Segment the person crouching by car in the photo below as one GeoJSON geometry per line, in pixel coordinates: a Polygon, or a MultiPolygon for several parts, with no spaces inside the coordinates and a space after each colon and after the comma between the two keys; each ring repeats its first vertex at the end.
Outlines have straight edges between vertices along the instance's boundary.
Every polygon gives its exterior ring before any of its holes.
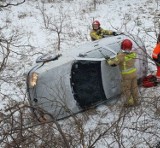
{"type": "Polygon", "coordinates": [[[113,31],[105,30],[104,29],[100,27],[100,22],[96,20],[94,21],[93,21],[92,25],[92,29],[90,33],[91,40],[93,41],[104,38],[104,35],[112,35],[116,36],[117,34],[117,33],[113,31]]]}

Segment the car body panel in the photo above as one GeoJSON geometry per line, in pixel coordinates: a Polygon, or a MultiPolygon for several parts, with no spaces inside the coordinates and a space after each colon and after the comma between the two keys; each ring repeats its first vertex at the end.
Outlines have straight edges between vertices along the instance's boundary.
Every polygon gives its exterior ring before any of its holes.
{"type": "MultiPolygon", "coordinates": [[[[88,108],[109,100],[121,94],[121,76],[120,71],[118,66],[113,67],[108,65],[105,60],[106,57],[114,58],[120,50],[121,43],[123,39],[130,38],[125,35],[120,35],[118,36],[114,36],[102,39],[97,41],[86,43],[85,44],[67,51],[61,56],[54,57],[50,56],[45,62],[45,58],[39,58],[37,64],[42,63],[41,66],[34,68],[27,74],[29,78],[34,71],[38,74],[38,80],[36,85],[32,88],[28,87],[29,101],[32,106],[40,108],[49,113],[53,115],[56,119],[60,119],[68,116],[72,114],[77,113],[88,108]]],[[[132,39],[133,45],[133,49],[138,54],[135,65],[137,69],[138,79],[143,78],[147,73],[147,57],[145,48],[143,43],[139,42],[139,40],[135,43],[132,39]]],[[[27,77],[27,79],[27,85],[29,82],[27,77]]]]}

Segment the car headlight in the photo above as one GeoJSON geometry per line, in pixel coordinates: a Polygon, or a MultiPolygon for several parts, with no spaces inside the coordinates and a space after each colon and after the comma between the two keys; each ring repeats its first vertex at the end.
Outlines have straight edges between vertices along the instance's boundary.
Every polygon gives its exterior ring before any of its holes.
{"type": "Polygon", "coordinates": [[[38,78],[38,74],[34,72],[32,73],[31,74],[29,80],[29,87],[32,88],[35,86],[36,86],[38,78]]]}

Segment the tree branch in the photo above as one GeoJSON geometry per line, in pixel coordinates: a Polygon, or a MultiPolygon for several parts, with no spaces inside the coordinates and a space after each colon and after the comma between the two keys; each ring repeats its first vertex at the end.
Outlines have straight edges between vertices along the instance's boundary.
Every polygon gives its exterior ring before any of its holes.
{"type": "Polygon", "coordinates": [[[0,5],[1,8],[11,6],[17,6],[24,3],[26,1],[24,0],[22,2],[14,4],[10,3],[8,3],[5,5],[0,5]]]}

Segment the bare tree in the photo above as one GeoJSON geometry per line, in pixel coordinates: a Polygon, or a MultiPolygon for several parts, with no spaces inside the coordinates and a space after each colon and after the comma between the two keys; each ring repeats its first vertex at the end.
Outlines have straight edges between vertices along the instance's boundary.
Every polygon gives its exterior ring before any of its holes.
{"type": "MultiPolygon", "coordinates": [[[[26,94],[20,86],[18,87],[23,94],[23,101],[15,101],[13,96],[4,94],[1,87],[5,81],[9,86],[13,84],[17,81],[12,81],[13,76],[5,73],[8,72],[9,62],[10,58],[12,58],[14,53],[16,56],[26,56],[14,49],[20,48],[27,48],[34,49],[30,44],[23,45],[20,41],[20,39],[23,34],[15,30],[8,37],[4,35],[2,30],[7,28],[1,26],[0,31],[0,57],[1,55],[0,68],[1,75],[0,82],[1,83],[0,90],[0,96],[2,96],[3,100],[11,100],[5,107],[5,112],[0,112],[0,147],[10,147],[67,147],[74,148],[78,146],[84,148],[88,147],[90,148],[97,147],[101,144],[107,147],[121,147],[125,148],[132,147],[154,147],[160,138],[159,134],[160,130],[159,124],[160,111],[159,107],[160,103],[160,97],[158,93],[154,93],[159,91],[154,89],[150,90],[141,87],[141,97],[142,105],[139,107],[124,109],[120,104],[102,106],[100,111],[98,107],[80,114],[74,115],[64,120],[56,121],[54,116],[41,109],[39,109],[42,115],[46,114],[48,118],[41,118],[41,122],[38,122],[33,114],[32,110],[38,109],[29,105],[26,101],[26,94]]],[[[52,34],[56,34],[57,38],[56,42],[57,46],[57,50],[61,50],[61,43],[65,40],[64,35],[69,35],[75,38],[75,35],[79,36],[81,42],[83,37],[81,30],[76,30],[76,33],[66,33],[65,30],[66,21],[69,16],[59,9],[59,16],[50,16],[45,10],[44,4],[39,9],[42,15],[44,27],[47,30],[52,34]]],[[[114,27],[117,31],[127,31],[131,37],[134,29],[136,29],[137,25],[141,26],[141,23],[138,18],[134,20],[135,25],[130,29],[127,25],[131,20],[131,15],[125,15],[122,21],[122,26],[114,27]]],[[[22,1],[21,3],[13,4],[6,4],[0,7],[4,8],[10,6],[16,6],[26,1],[22,1]]],[[[145,31],[145,35],[154,39],[154,37],[150,35],[146,28],[143,28],[139,31],[145,31]]],[[[158,31],[156,26],[152,31],[156,34],[158,31]]],[[[137,37],[141,33],[137,32],[137,37]]],[[[18,76],[14,79],[19,80],[18,76]]],[[[71,29],[75,27],[70,25],[71,29]]],[[[37,51],[35,54],[39,54],[37,51]]],[[[29,53],[27,56],[31,56],[29,53]]],[[[17,98],[21,96],[17,96],[17,98]]]]}
{"type": "Polygon", "coordinates": [[[65,24],[65,19],[66,21],[68,17],[66,13],[62,11],[61,5],[58,10],[59,15],[57,16],[49,16],[46,12],[45,6],[43,2],[42,6],[39,6],[39,9],[42,15],[43,21],[45,28],[46,29],[50,31],[50,33],[54,35],[55,33],[57,36],[57,43],[56,41],[57,46],[56,48],[59,52],[61,48],[62,37],[61,37],[63,33],[63,29],[65,24]]]}
{"type": "Polygon", "coordinates": [[[4,4],[0,4],[0,8],[4,8],[10,6],[17,6],[22,4],[26,1],[24,0],[22,2],[16,3],[6,3],[6,5],[4,0],[4,4]]]}

